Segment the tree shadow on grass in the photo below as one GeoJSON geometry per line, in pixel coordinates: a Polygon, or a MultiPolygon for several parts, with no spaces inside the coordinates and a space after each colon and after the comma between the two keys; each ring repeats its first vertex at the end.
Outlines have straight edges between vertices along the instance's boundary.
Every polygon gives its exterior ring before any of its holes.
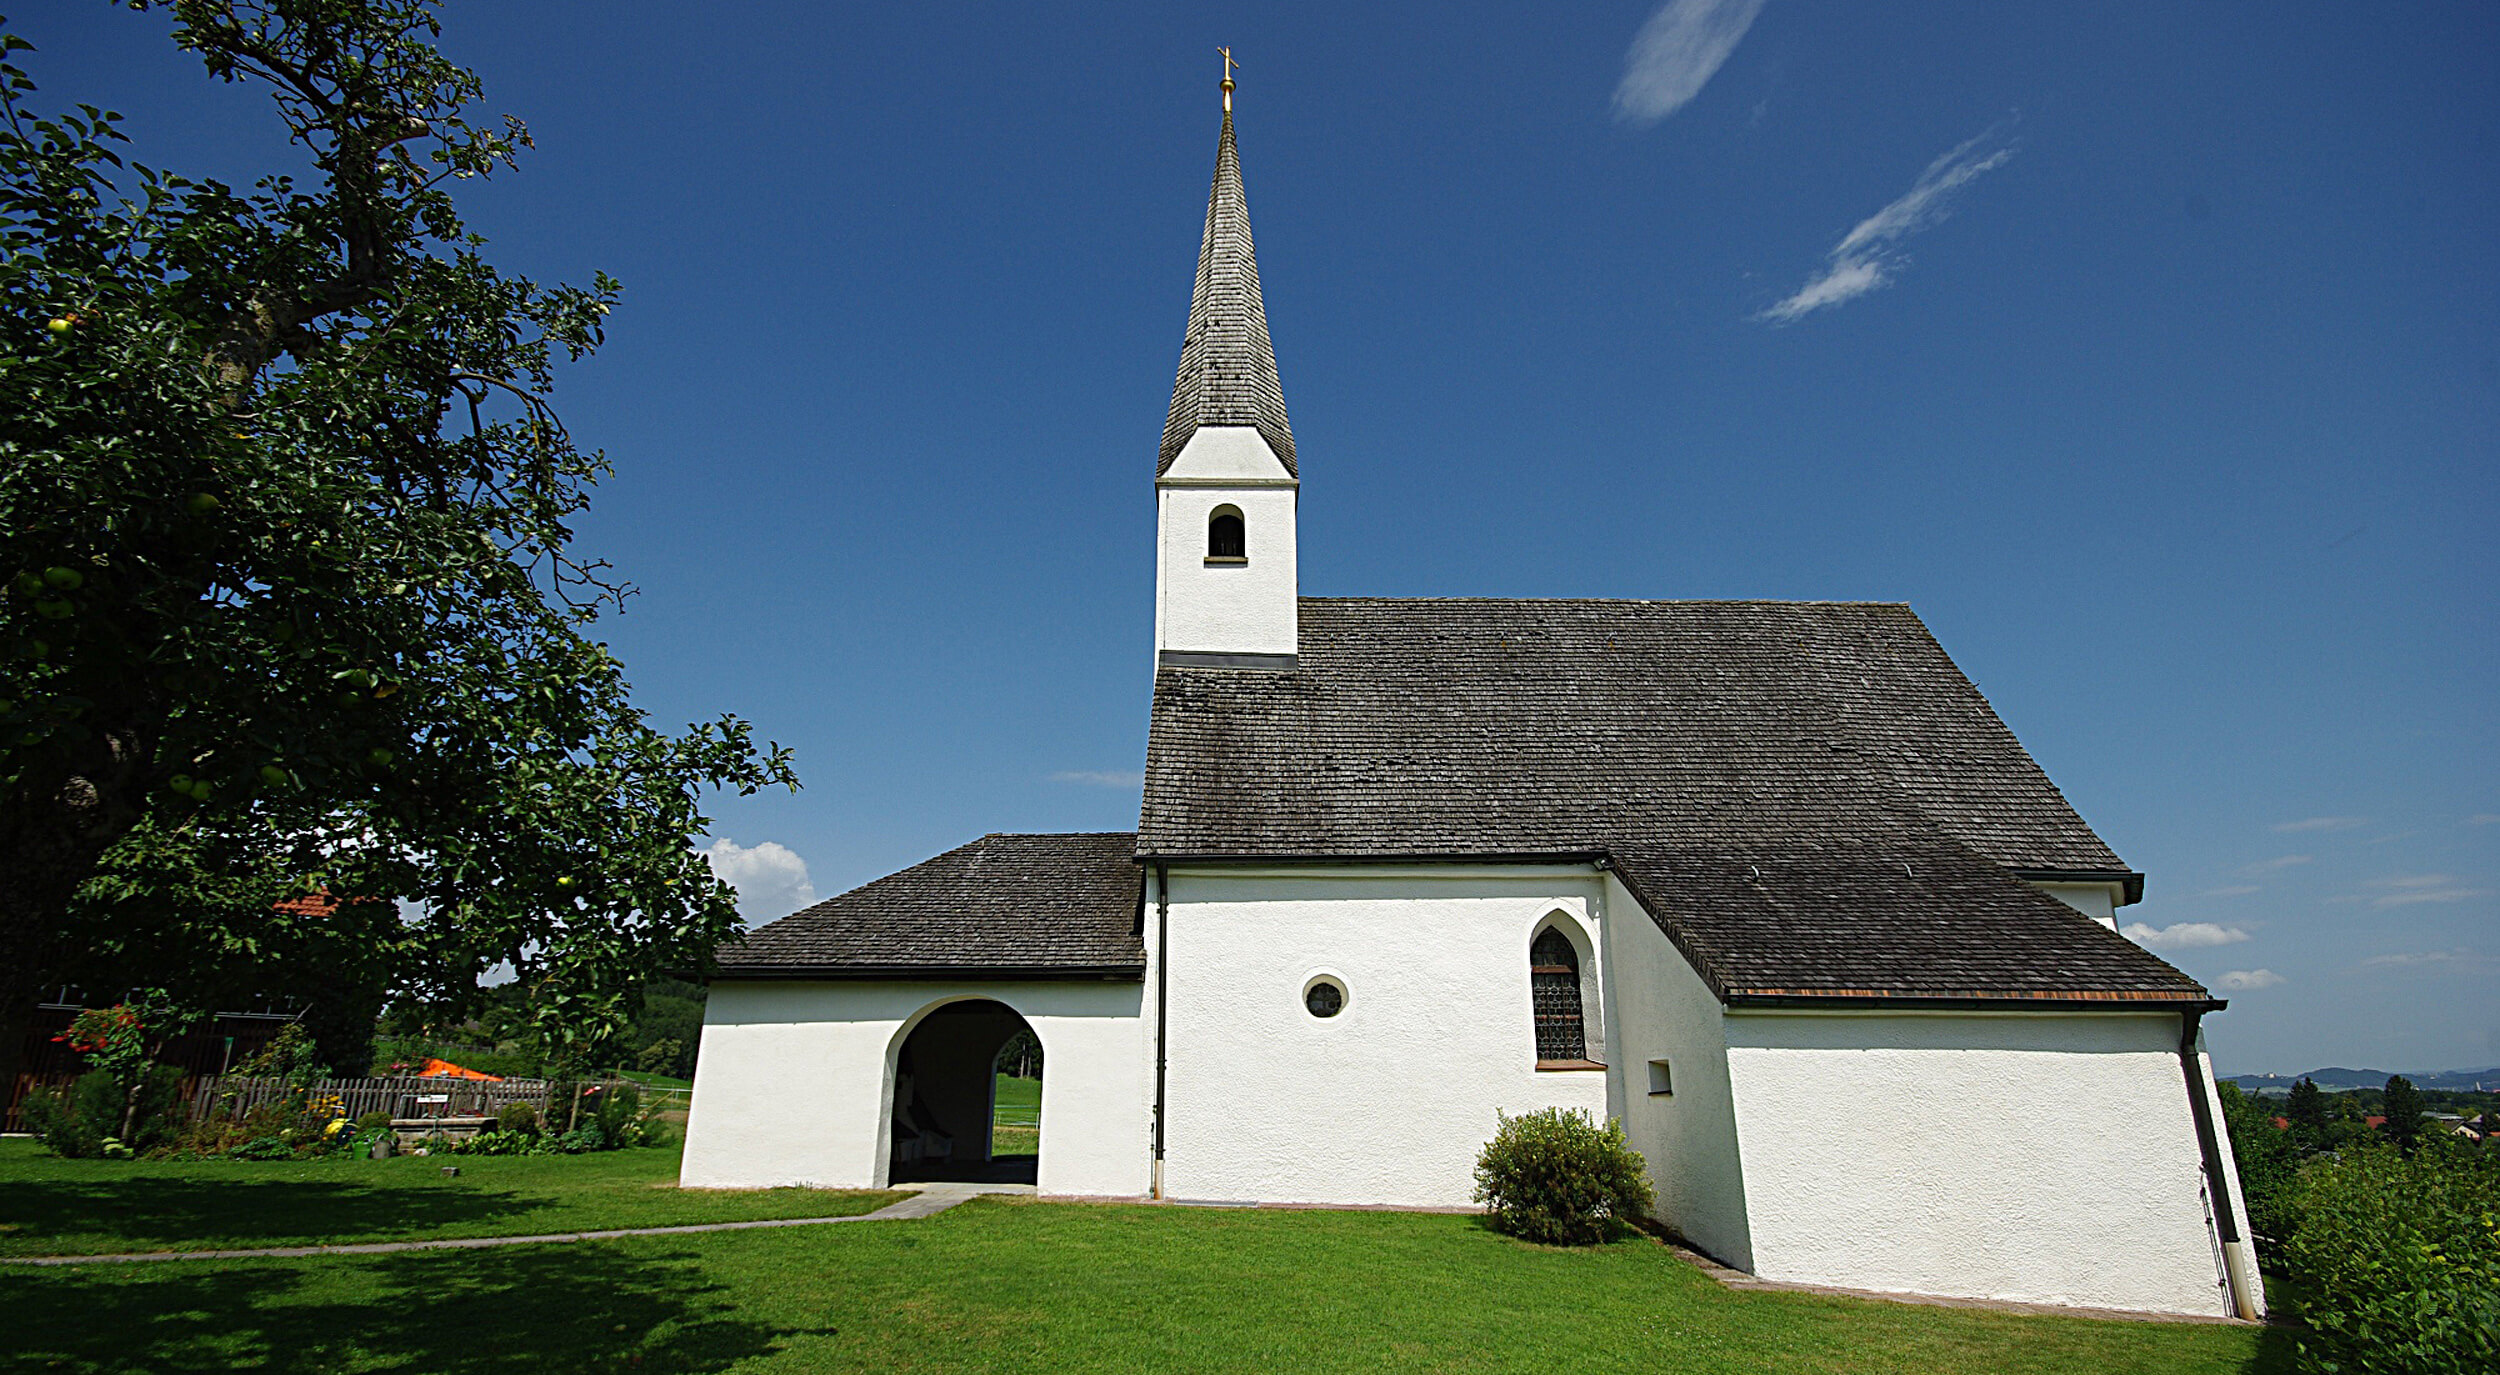
{"type": "Polygon", "coordinates": [[[0,1371],[205,1373],[254,1368],[294,1375],[353,1370],[459,1375],[491,1371],[711,1372],[776,1349],[783,1337],[804,1334],[748,1319],[692,1253],[592,1244],[566,1244],[279,1263],[189,1262],[0,1273],[0,1311],[7,1312],[10,1334],[0,1352],[0,1371]]]}
{"type": "Polygon", "coordinates": [[[47,1239],[59,1238],[91,1251],[97,1234],[127,1239],[128,1245],[108,1248],[134,1251],[305,1244],[347,1236],[396,1238],[447,1224],[467,1225],[514,1218],[551,1205],[551,1201],[511,1191],[488,1191],[435,1179],[357,1182],[141,1177],[94,1181],[49,1181],[0,1189],[0,1253],[33,1255],[59,1252],[47,1239]]]}

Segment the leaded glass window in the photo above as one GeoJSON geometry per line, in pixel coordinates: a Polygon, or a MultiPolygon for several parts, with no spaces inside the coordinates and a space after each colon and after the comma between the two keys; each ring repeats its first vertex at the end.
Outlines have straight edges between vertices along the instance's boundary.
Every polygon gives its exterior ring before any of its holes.
{"type": "Polygon", "coordinates": [[[1561,931],[1549,925],[1532,942],[1531,957],[1532,1000],[1537,1057],[1541,1061],[1583,1060],[1587,1057],[1579,963],[1575,947],[1561,931]]]}

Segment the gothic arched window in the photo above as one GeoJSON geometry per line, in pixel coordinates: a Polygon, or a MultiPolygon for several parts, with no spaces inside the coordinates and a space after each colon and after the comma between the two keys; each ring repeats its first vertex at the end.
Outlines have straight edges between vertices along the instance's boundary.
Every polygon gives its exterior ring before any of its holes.
{"type": "Polygon", "coordinates": [[[1559,928],[1547,925],[1534,940],[1531,949],[1531,981],[1536,1051],[1539,1062],[1584,1061],[1587,1057],[1580,964],[1575,946],[1559,928]]]}
{"type": "Polygon", "coordinates": [[[1244,518],[1238,508],[1226,504],[1216,508],[1209,516],[1207,558],[1211,561],[1246,562],[1246,536],[1244,518]]]}

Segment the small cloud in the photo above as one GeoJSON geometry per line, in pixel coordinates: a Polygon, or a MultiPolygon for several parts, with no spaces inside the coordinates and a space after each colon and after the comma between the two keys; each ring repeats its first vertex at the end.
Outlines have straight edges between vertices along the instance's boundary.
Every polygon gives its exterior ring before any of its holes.
{"type": "Polygon", "coordinates": [[[2279,833],[2317,832],[2351,829],[2367,824],[2369,818],[2355,817],[2327,816],[2309,818],[2275,824],[2271,829],[2279,833]]]}
{"type": "Polygon", "coordinates": [[[2253,884],[2228,885],[2204,890],[2196,896],[2207,898],[2247,896],[2262,891],[2261,885],[2253,884]]]}
{"type": "Polygon", "coordinates": [[[2465,819],[2463,824],[2470,827],[2481,827],[2500,823],[2500,814],[2486,813],[2473,814],[2465,819]]]}
{"type": "Polygon", "coordinates": [[[1626,55],[1625,72],[1613,99],[1618,119],[1637,124],[1656,124],[1695,98],[1737,46],[1762,8],[1766,0],[1670,0],[1641,27],[1626,55]]]}
{"type": "Polygon", "coordinates": [[[2238,970],[2226,972],[2216,980],[2216,986],[2225,991],[2238,992],[2253,991],[2277,986],[2285,982],[2284,977],[2268,969],[2238,970]]]}
{"type": "Polygon", "coordinates": [[[2249,876],[2257,876],[2312,862],[2313,856],[2301,854],[2281,856],[2243,866],[2239,873],[2249,876]]]}
{"type": "Polygon", "coordinates": [[[2126,937],[2150,949],[2171,950],[2215,947],[2244,941],[2250,938],[2244,929],[2207,922],[2183,922],[2159,929],[2143,923],[2130,924],[2122,931],[2126,937]]]}
{"type": "Polygon", "coordinates": [[[2371,886],[2394,889],[2373,899],[2371,906],[2382,909],[2415,904],[2458,902],[2491,895],[2492,889],[2461,886],[2448,875],[2422,875],[2393,878],[2379,881],[2371,886]]]}
{"type": "Polygon", "coordinates": [[[2003,121],[1933,160],[1909,191],[1852,228],[1829,253],[1827,267],[1790,296],[1765,309],[1756,318],[1775,324],[1789,324],[1819,309],[1843,303],[1888,284],[1907,260],[1898,252],[1898,242],[1947,218],[1953,194],[1981,175],[2006,163],[2017,147],[2005,134],[2003,121]]]}
{"type": "Polygon", "coordinates": [[[2500,961],[2482,952],[2458,949],[2441,951],[2389,953],[2366,958],[2361,962],[2363,967],[2394,968],[2433,968],[2476,973],[2486,972],[2500,966],[2500,961]]]}
{"type": "Polygon", "coordinates": [[[779,918],[816,903],[817,896],[803,858],[777,842],[766,841],[747,848],[725,838],[717,838],[701,851],[717,877],[737,890],[740,916],[751,925],[779,918]]]}
{"type": "Polygon", "coordinates": [[[1050,777],[1051,782],[1124,789],[1142,788],[1142,772],[1098,771],[1073,770],[1053,773],[1050,777]]]}

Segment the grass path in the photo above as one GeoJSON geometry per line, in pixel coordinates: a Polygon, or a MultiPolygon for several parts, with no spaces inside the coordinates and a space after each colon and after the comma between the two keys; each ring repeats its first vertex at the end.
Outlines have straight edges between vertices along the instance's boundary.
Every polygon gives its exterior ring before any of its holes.
{"type": "Polygon", "coordinates": [[[2277,1333],[2242,1328],[2039,1317],[1724,1289],[1644,1238],[1579,1252],[1527,1247],[1451,1215],[1204,1210],[981,1199],[921,1222],[645,1238],[564,1246],[56,1271],[0,1270],[0,1310],[10,1316],[0,1371],[189,1373],[252,1367],[284,1372],[685,1371],[1466,1371],[1812,1372],[1816,1375],[1949,1372],[2265,1372],[2285,1369],[2277,1333]]]}
{"type": "Polygon", "coordinates": [[[721,1192],[677,1190],[678,1148],[646,1148],[572,1156],[478,1157],[401,1157],[383,1161],[332,1159],[291,1162],[201,1161],[135,1162],[60,1160],[26,1140],[0,1140],[0,1257],[306,1246],[582,1231],[719,1222],[864,1214],[902,1196],[891,1193],[787,1189],[721,1192]],[[446,1163],[459,1166],[456,1179],[440,1173],[446,1163]]]}

